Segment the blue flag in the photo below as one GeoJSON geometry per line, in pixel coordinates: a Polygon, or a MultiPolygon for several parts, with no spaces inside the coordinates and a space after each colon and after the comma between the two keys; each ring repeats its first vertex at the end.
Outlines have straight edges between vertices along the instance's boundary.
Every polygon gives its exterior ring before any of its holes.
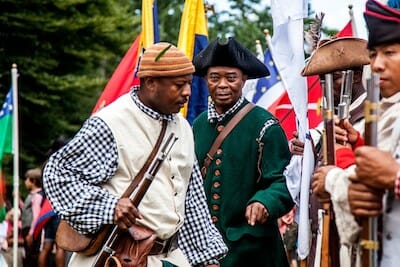
{"type": "Polygon", "coordinates": [[[281,78],[279,74],[279,72],[274,62],[269,48],[266,48],[266,50],[264,56],[264,63],[267,67],[270,73],[270,76],[261,78],[258,79],[256,87],[256,90],[253,96],[252,102],[257,103],[263,95],[265,93],[276,84],[281,82],[281,78]]]}

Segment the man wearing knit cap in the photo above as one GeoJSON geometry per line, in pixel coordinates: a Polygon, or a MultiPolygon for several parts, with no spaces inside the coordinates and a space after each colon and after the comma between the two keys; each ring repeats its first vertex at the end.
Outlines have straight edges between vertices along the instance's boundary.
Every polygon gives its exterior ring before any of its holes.
{"type": "MultiPolygon", "coordinates": [[[[140,87],[133,87],[132,91],[124,95],[89,118],[78,133],[68,144],[51,156],[44,170],[44,181],[47,194],[56,212],[77,231],[83,234],[96,234],[103,225],[117,225],[122,229],[134,229],[136,224],[154,231],[157,236],[157,242],[151,249],[146,266],[152,267],[171,266],[218,266],[218,260],[226,254],[227,248],[220,234],[211,221],[204,193],[200,171],[195,155],[192,129],[186,120],[178,112],[188,100],[191,92],[190,86],[194,67],[190,60],[171,43],[158,43],[148,48],[142,56],[138,72],[140,79],[140,87]],[[121,196],[145,163],[163,128],[166,132],[161,144],[165,143],[168,136],[173,132],[177,140],[136,208],[130,199],[121,196]]],[[[96,256],[86,256],[78,252],[72,255],[69,266],[92,266],[96,256]]]]}
{"type": "Polygon", "coordinates": [[[383,229],[380,247],[382,250],[379,265],[383,267],[390,267],[399,266],[400,258],[400,233],[399,229],[400,219],[400,122],[399,118],[400,106],[400,2],[391,0],[385,4],[371,0],[367,0],[364,15],[369,33],[368,42],[371,70],[379,75],[380,79],[379,83],[381,96],[379,108],[378,133],[378,148],[363,146],[355,149],[355,175],[350,177],[351,182],[348,195],[351,211],[357,218],[375,217],[383,214],[383,229]]]}
{"type": "Polygon", "coordinates": [[[196,70],[195,75],[202,76],[206,80],[211,98],[208,109],[197,117],[193,125],[196,152],[204,179],[204,185],[213,222],[221,232],[229,250],[228,254],[220,263],[222,267],[241,267],[246,266],[267,267],[289,266],[284,247],[277,224],[277,219],[290,211],[294,204],[287,189],[283,172],[291,157],[286,137],[277,119],[266,110],[249,103],[242,95],[242,89],[247,79],[257,78],[269,75],[268,70],[252,53],[233,38],[229,38],[226,43],[218,39],[213,41],[193,59],[196,70]],[[213,145],[214,141],[222,139],[220,134],[225,135],[218,147],[213,145]],[[224,131],[229,130],[233,121],[238,121],[227,135],[224,131]],[[245,115],[238,119],[238,114],[245,115]]]}

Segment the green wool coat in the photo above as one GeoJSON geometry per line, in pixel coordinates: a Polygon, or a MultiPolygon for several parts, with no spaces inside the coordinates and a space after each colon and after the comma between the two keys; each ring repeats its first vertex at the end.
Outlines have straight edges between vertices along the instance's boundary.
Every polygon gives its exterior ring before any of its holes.
{"type": "MultiPolygon", "coordinates": [[[[288,141],[278,121],[271,113],[260,107],[255,107],[240,121],[224,140],[207,170],[204,185],[208,204],[212,219],[223,236],[229,248],[229,253],[221,262],[221,267],[241,267],[248,266],[250,258],[252,262],[251,266],[270,267],[288,266],[283,244],[277,224],[277,219],[291,210],[294,204],[287,189],[283,172],[291,157],[288,145],[288,141]],[[249,225],[245,217],[246,206],[255,201],[262,202],[270,213],[266,224],[249,225]],[[258,165],[259,150],[260,146],[258,140],[265,121],[273,122],[261,137],[261,160],[258,165]],[[257,172],[260,167],[261,175],[257,172]]],[[[249,102],[245,101],[234,114],[228,116],[220,122],[210,123],[207,119],[207,111],[200,114],[194,122],[193,127],[195,142],[195,148],[200,167],[203,167],[203,161],[213,142],[219,133],[221,126],[225,126],[238,111],[249,102]]]]}

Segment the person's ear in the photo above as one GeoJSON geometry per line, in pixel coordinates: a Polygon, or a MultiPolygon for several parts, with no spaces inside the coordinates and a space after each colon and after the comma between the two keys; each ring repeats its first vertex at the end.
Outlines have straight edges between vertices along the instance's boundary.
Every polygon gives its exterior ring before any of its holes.
{"type": "Polygon", "coordinates": [[[244,87],[248,77],[248,75],[244,74],[242,76],[242,87],[241,85],[242,89],[244,87]]]}
{"type": "Polygon", "coordinates": [[[153,77],[145,77],[144,79],[144,83],[146,88],[151,91],[153,91],[156,86],[157,79],[153,77]]]}

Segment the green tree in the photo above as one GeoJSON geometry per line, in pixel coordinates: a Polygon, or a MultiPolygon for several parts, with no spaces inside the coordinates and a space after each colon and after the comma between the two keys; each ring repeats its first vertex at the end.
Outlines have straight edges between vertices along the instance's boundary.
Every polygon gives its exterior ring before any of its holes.
{"type": "Polygon", "coordinates": [[[210,39],[214,39],[218,37],[225,39],[229,37],[234,37],[246,47],[254,52],[255,52],[255,41],[259,39],[265,48],[265,39],[264,30],[267,29],[272,33],[272,19],[270,13],[270,7],[264,5],[262,0],[241,0],[237,1],[229,0],[229,9],[221,11],[218,13],[209,16],[209,33],[210,39]]]}
{"type": "Polygon", "coordinates": [[[10,86],[10,70],[13,63],[18,64],[19,76],[19,122],[21,171],[42,164],[51,141],[61,134],[72,136],[89,115],[107,80],[123,55],[135,37],[133,29],[140,24],[140,18],[133,15],[131,0],[100,0],[96,1],[82,0],[34,0],[30,1],[16,0],[1,0],[0,5],[0,70],[0,98],[3,99],[10,86]]]}

